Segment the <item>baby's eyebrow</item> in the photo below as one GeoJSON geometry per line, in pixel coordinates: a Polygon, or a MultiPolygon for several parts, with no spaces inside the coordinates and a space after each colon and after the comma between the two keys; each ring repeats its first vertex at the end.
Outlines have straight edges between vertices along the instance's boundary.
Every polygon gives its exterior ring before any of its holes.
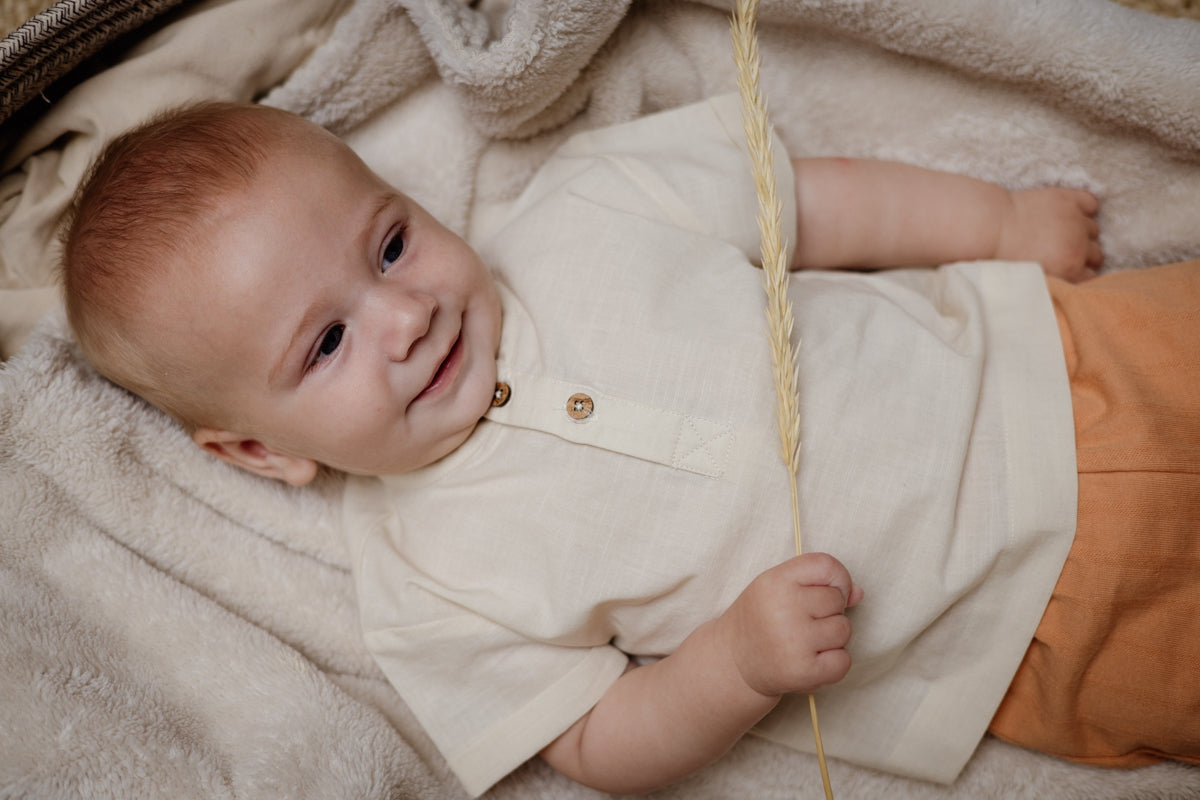
{"type": "Polygon", "coordinates": [[[374,241],[380,229],[380,218],[390,213],[395,203],[399,202],[400,198],[399,194],[394,191],[384,191],[376,196],[358,237],[358,248],[370,260],[379,256],[378,246],[382,244],[374,241]]]}
{"type": "Polygon", "coordinates": [[[311,328],[320,313],[319,305],[315,303],[308,306],[299,320],[287,345],[279,358],[268,374],[268,386],[273,387],[279,383],[290,362],[294,360],[291,355],[297,346],[299,341],[311,328]]]}
{"type": "Polygon", "coordinates": [[[377,196],[370,215],[371,224],[364,229],[363,236],[369,236],[374,224],[382,214],[386,212],[397,196],[391,192],[386,192],[377,196]]]}

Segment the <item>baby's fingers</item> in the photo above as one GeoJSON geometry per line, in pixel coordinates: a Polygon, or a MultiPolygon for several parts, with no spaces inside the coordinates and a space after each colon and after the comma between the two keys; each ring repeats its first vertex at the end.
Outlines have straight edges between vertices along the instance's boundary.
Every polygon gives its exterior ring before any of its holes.
{"type": "Polygon", "coordinates": [[[851,623],[844,614],[837,614],[823,618],[811,620],[807,627],[807,639],[810,651],[801,682],[811,690],[838,682],[844,678],[851,666],[851,657],[847,649],[851,636],[851,623]]]}
{"type": "Polygon", "coordinates": [[[816,654],[811,672],[810,691],[834,684],[842,680],[848,673],[852,664],[851,656],[847,650],[842,648],[824,650],[816,654]]]}
{"type": "Polygon", "coordinates": [[[814,616],[809,626],[809,641],[813,651],[822,652],[846,647],[851,639],[852,626],[847,616],[843,613],[838,613],[818,618],[814,616]]]}
{"type": "Polygon", "coordinates": [[[1099,200],[1090,192],[1083,190],[1070,190],[1081,212],[1090,217],[1094,217],[1098,213],[1099,207],[1099,200]]]}
{"type": "Polygon", "coordinates": [[[841,594],[844,607],[852,606],[860,600],[863,593],[861,589],[855,585],[846,567],[834,557],[826,553],[810,553],[794,557],[782,565],[787,572],[790,579],[802,585],[811,586],[828,586],[837,589],[841,594]]]}

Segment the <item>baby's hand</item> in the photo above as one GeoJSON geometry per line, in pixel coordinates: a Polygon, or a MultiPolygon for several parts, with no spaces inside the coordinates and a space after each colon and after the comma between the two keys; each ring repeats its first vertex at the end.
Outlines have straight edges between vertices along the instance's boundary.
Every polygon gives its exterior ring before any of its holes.
{"type": "Polygon", "coordinates": [[[1098,240],[1099,227],[1095,219],[1099,204],[1094,196],[1086,191],[1052,187],[1010,192],[1011,201],[1002,222],[996,257],[1002,260],[1026,260],[1039,262],[1047,274],[1077,283],[1094,276],[1104,260],[1098,240]]]}
{"type": "Polygon", "coordinates": [[[850,667],[850,657],[845,648],[851,636],[851,624],[843,611],[859,602],[864,592],[854,585],[846,568],[832,556],[818,553],[797,556],[757,576],[717,621],[718,630],[747,686],[763,695],[775,697],[788,692],[808,692],[843,679],[850,667]]]}

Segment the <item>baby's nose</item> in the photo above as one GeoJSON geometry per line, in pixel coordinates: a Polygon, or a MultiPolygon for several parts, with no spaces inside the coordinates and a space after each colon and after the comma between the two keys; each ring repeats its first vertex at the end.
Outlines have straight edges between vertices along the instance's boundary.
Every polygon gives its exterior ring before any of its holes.
{"type": "Polygon", "coordinates": [[[429,295],[421,293],[406,293],[399,296],[393,296],[388,304],[380,310],[381,323],[384,333],[384,346],[388,358],[393,361],[404,361],[410,356],[413,348],[429,331],[438,308],[437,300],[429,295]]]}

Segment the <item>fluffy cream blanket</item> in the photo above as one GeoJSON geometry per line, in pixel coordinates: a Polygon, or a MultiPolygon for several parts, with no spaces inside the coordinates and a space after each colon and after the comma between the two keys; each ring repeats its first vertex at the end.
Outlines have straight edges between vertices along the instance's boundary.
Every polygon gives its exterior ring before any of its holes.
{"type": "MultiPolygon", "coordinates": [[[[97,377],[80,359],[55,311],[0,373],[0,797],[463,797],[461,790],[359,643],[350,582],[336,527],[337,476],[300,491],[248,477],[206,457],[165,417],[97,377]]],[[[453,0],[207,0],[160,29],[109,70],[80,85],[5,155],[0,233],[4,287],[25,293],[49,284],[55,253],[51,233],[84,166],[105,139],[158,107],[197,97],[255,97],[306,114],[346,136],[376,168],[469,236],[485,236],[548,152],[573,130],[622,120],[733,88],[724,0],[535,0],[464,5],[453,0]]],[[[780,133],[794,154],[876,155],[963,171],[1017,186],[1059,181],[1098,192],[1110,269],[1200,256],[1200,24],[1156,18],[1096,0],[775,0],[761,9],[767,87],[780,133]]],[[[1117,773],[1072,765],[986,739],[955,785],[942,788],[832,762],[833,787],[841,798],[1168,798],[1200,795],[1200,770],[1175,764],[1117,773]]],[[[716,764],[660,798],[818,797],[813,759],[749,738],[716,764]]],[[[489,798],[598,798],[533,761],[488,793],[489,798]]]]}

